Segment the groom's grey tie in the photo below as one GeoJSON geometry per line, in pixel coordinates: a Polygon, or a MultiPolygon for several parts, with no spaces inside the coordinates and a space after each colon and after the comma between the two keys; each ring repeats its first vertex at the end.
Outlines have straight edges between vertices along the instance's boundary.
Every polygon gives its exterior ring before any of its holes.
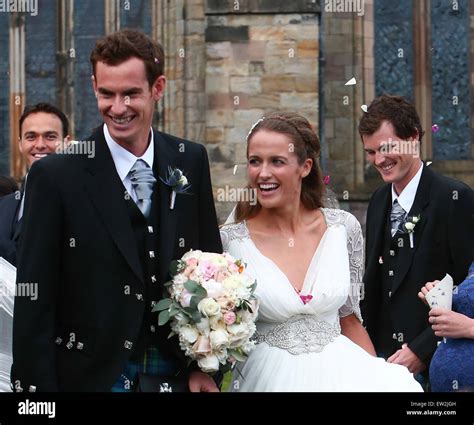
{"type": "Polygon", "coordinates": [[[390,215],[391,223],[391,233],[392,237],[395,235],[404,218],[406,214],[406,212],[399,203],[397,199],[393,202],[391,213],[390,215]]]}
{"type": "Polygon", "coordinates": [[[151,207],[151,198],[156,180],[150,167],[142,159],[138,159],[130,171],[131,177],[130,176],[131,182],[137,196],[137,201],[135,202],[145,217],[148,217],[151,207]]]}

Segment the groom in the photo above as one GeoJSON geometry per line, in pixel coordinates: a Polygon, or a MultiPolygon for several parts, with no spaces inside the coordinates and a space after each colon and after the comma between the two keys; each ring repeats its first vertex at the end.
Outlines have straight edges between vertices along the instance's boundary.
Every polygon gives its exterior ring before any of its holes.
{"type": "Polygon", "coordinates": [[[369,162],[377,169],[386,184],[375,191],[370,201],[367,212],[365,294],[362,304],[364,322],[378,354],[386,358],[390,362],[405,365],[414,375],[426,371],[437,344],[437,340],[428,321],[428,308],[417,299],[417,293],[424,282],[442,279],[448,272],[457,283],[463,280],[474,257],[474,219],[474,195],[472,189],[463,183],[440,175],[422,162],[419,155],[421,140],[424,133],[415,107],[402,97],[383,95],[373,101],[359,122],[359,130],[369,162]],[[407,230],[405,223],[414,228],[411,236],[407,230]]]}
{"type": "Polygon", "coordinates": [[[191,249],[222,252],[213,200],[207,155],[203,146],[151,129],[155,103],[161,99],[165,89],[164,54],[160,46],[138,31],[124,30],[99,40],[91,54],[93,74],[92,81],[103,123],[84,143],[93,144],[95,155],[56,155],[34,164],[29,174],[17,282],[38,286],[38,299],[33,301],[26,297],[15,297],[12,384],[15,391],[131,391],[135,389],[138,372],[188,377],[191,391],[217,391],[216,385],[208,375],[187,369],[175,339],[168,340],[169,327],[158,327],[157,314],[151,311],[164,294],[163,282],[167,281],[170,262],[191,249]],[[166,184],[169,167],[181,169],[191,186],[186,194],[180,194],[178,187],[166,184]],[[171,204],[173,188],[178,194],[171,204]]]}

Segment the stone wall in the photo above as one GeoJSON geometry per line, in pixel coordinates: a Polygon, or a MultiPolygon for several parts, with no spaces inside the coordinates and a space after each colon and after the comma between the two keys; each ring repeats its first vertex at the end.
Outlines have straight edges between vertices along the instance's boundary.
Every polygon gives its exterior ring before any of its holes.
{"type": "MultiPolygon", "coordinates": [[[[246,136],[251,126],[262,116],[270,111],[281,110],[297,111],[308,118],[312,124],[318,127],[318,75],[319,37],[318,14],[313,13],[281,13],[282,2],[275,1],[261,13],[241,9],[236,13],[208,8],[206,19],[206,69],[205,90],[207,101],[205,129],[205,138],[210,158],[215,195],[226,187],[237,188],[246,184],[246,136]]],[[[218,201],[216,205],[221,222],[226,218],[235,203],[218,201]]]]}

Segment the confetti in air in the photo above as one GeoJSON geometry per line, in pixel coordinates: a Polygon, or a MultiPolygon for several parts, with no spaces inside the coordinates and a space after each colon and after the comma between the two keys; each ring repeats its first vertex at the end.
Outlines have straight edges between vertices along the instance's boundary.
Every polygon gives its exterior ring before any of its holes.
{"type": "Polygon", "coordinates": [[[235,175],[237,171],[238,165],[239,164],[235,165],[233,171],[233,175],[235,175]]]}
{"type": "Polygon", "coordinates": [[[361,109],[365,112],[367,113],[368,108],[367,105],[366,106],[365,104],[361,106],[361,109]]]}
{"type": "Polygon", "coordinates": [[[439,131],[439,126],[437,124],[433,124],[432,127],[432,132],[435,133],[439,131]]]}
{"type": "Polygon", "coordinates": [[[347,86],[348,85],[354,85],[356,84],[356,80],[354,76],[353,78],[352,78],[344,84],[347,86]]]}

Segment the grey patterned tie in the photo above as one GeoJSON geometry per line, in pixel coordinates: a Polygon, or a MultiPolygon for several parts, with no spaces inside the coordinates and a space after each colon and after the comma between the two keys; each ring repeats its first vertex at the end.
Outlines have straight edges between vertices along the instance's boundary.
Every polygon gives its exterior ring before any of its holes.
{"type": "Polygon", "coordinates": [[[391,223],[391,233],[392,237],[395,235],[404,218],[406,214],[406,211],[402,208],[397,199],[393,202],[391,213],[390,215],[391,223]]]}
{"type": "Polygon", "coordinates": [[[136,203],[139,208],[145,217],[148,217],[151,206],[151,197],[153,192],[154,184],[157,183],[152,170],[142,159],[138,159],[130,171],[132,187],[133,187],[138,198],[136,203]]]}

